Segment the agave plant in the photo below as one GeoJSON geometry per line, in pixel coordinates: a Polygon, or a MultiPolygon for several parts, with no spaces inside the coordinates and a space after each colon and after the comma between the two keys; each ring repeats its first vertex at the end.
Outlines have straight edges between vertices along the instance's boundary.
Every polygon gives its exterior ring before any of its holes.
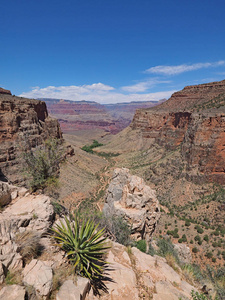
{"type": "Polygon", "coordinates": [[[103,237],[104,233],[104,229],[98,230],[98,225],[95,225],[93,221],[88,220],[87,222],[83,222],[81,227],[76,216],[70,221],[66,216],[63,221],[60,220],[61,225],[57,224],[52,230],[54,233],[53,237],[57,241],[57,245],[66,252],[68,258],[73,264],[76,271],[83,276],[93,280],[101,277],[105,268],[107,264],[104,258],[106,251],[104,251],[110,247],[105,243],[106,238],[103,237]]]}

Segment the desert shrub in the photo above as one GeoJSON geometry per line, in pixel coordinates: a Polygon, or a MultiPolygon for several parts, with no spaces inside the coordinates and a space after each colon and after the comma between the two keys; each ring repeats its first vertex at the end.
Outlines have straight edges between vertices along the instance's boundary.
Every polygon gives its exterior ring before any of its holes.
{"type": "Polygon", "coordinates": [[[220,233],[218,229],[212,233],[216,236],[219,236],[220,233]]]}
{"type": "Polygon", "coordinates": [[[66,215],[66,208],[58,202],[54,201],[51,201],[52,207],[53,205],[54,213],[60,216],[64,215],[65,213],[66,215]]]}
{"type": "Polygon", "coordinates": [[[175,228],[175,229],[170,231],[169,229],[167,232],[167,234],[173,236],[173,238],[179,238],[178,229],[179,228],[175,228]]]}
{"type": "Polygon", "coordinates": [[[225,251],[222,251],[222,256],[225,261],[225,251]]]}
{"type": "Polygon", "coordinates": [[[183,237],[179,239],[178,242],[180,243],[184,242],[187,242],[187,238],[185,234],[184,234],[181,236],[183,237]]]}
{"type": "Polygon", "coordinates": [[[38,257],[41,253],[42,248],[40,244],[40,236],[37,232],[31,231],[26,231],[16,235],[16,242],[18,246],[18,250],[24,261],[26,262],[34,258],[38,257]]]}
{"type": "Polygon", "coordinates": [[[204,231],[201,227],[202,226],[196,225],[194,228],[196,229],[198,233],[202,234],[204,231]]]}
{"type": "Polygon", "coordinates": [[[197,247],[193,247],[195,248],[192,248],[192,252],[195,253],[197,253],[199,251],[197,247]]]}
{"type": "Polygon", "coordinates": [[[185,221],[185,226],[189,227],[191,224],[192,223],[188,220],[185,221]]]}
{"type": "Polygon", "coordinates": [[[209,241],[209,239],[208,235],[205,235],[203,239],[207,242],[209,241]]]}
{"type": "Polygon", "coordinates": [[[60,148],[60,141],[56,139],[50,139],[45,141],[44,145],[41,146],[26,152],[22,155],[25,163],[24,170],[28,176],[28,183],[33,191],[39,188],[43,188],[47,186],[49,180],[49,184],[53,182],[57,175],[59,168],[59,164],[62,159],[62,151],[60,148]]]}
{"type": "Polygon", "coordinates": [[[120,153],[106,152],[97,152],[96,154],[99,156],[107,158],[116,157],[120,155],[120,153]]]}
{"type": "Polygon", "coordinates": [[[200,246],[202,244],[201,237],[198,235],[194,237],[194,240],[197,241],[200,246]]]}
{"type": "Polygon", "coordinates": [[[66,252],[67,257],[74,267],[75,271],[81,275],[90,279],[91,280],[95,280],[100,278],[103,276],[103,272],[107,264],[104,258],[106,251],[109,247],[106,243],[106,239],[107,238],[103,237],[104,233],[104,229],[98,230],[98,225],[95,225],[94,221],[89,220],[86,222],[83,221],[81,225],[79,223],[78,218],[75,216],[69,220],[66,216],[63,221],[60,221],[60,225],[56,224],[54,228],[52,229],[53,233],[53,237],[57,242],[59,247],[66,252]]]}
{"type": "Polygon", "coordinates": [[[131,234],[132,229],[131,227],[122,217],[118,216],[107,216],[101,215],[96,219],[99,223],[101,228],[104,228],[108,237],[113,240],[117,242],[126,246],[128,246],[131,242],[130,236],[131,234]]]}
{"type": "Polygon", "coordinates": [[[148,254],[152,256],[154,256],[156,252],[154,248],[150,242],[149,247],[148,254]]]}
{"type": "Polygon", "coordinates": [[[212,300],[212,297],[211,296],[207,296],[204,294],[196,292],[193,290],[192,289],[191,295],[193,300],[212,300]]]}
{"type": "Polygon", "coordinates": [[[202,281],[203,277],[201,270],[199,266],[195,264],[187,264],[183,266],[182,267],[183,273],[186,279],[193,284],[196,282],[200,283],[202,281]]]}
{"type": "Polygon", "coordinates": [[[135,246],[141,251],[145,253],[146,253],[147,245],[146,246],[146,241],[144,240],[140,240],[136,242],[135,241],[135,246]]]}
{"type": "Polygon", "coordinates": [[[208,258],[212,258],[213,256],[212,252],[210,251],[211,252],[208,252],[204,255],[208,258]]]}
{"type": "Polygon", "coordinates": [[[160,238],[157,243],[157,244],[159,248],[157,252],[157,254],[161,256],[166,257],[166,255],[170,254],[170,255],[174,256],[174,257],[179,264],[179,262],[178,255],[176,250],[175,250],[173,245],[170,239],[162,238],[160,238]]]}

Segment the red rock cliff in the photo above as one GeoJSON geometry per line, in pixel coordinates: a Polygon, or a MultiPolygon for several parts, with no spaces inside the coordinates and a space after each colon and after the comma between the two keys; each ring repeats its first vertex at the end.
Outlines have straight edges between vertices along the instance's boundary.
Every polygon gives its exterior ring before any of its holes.
{"type": "Polygon", "coordinates": [[[32,147],[42,144],[44,140],[51,137],[54,138],[62,138],[61,130],[57,121],[49,117],[48,114],[45,102],[41,101],[28,99],[12,96],[8,93],[0,94],[0,170],[1,168],[0,179],[6,179],[13,183],[18,183],[22,181],[21,170],[21,152],[32,147]]]}
{"type": "Polygon", "coordinates": [[[156,143],[171,150],[177,149],[177,147],[180,147],[183,160],[185,161],[187,170],[190,176],[195,177],[224,184],[225,178],[225,80],[222,81],[194,86],[185,87],[182,91],[174,93],[169,100],[158,106],[150,109],[141,109],[137,111],[131,124],[132,129],[139,129],[142,133],[143,138],[150,138],[154,139],[156,143]]]}

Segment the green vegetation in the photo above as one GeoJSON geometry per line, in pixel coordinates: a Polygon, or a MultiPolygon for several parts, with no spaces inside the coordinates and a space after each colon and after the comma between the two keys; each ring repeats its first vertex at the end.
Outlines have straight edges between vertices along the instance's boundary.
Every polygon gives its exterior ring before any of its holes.
{"type": "Polygon", "coordinates": [[[198,233],[202,234],[204,231],[201,227],[200,225],[196,225],[194,228],[196,229],[198,233]]]}
{"type": "Polygon", "coordinates": [[[97,152],[96,154],[99,156],[107,158],[116,157],[120,155],[120,153],[106,152],[97,152]]]}
{"type": "Polygon", "coordinates": [[[82,150],[90,153],[93,153],[93,149],[97,147],[103,146],[104,145],[100,143],[96,140],[93,140],[93,143],[90,145],[86,145],[81,148],[82,150]]]}
{"type": "Polygon", "coordinates": [[[194,240],[197,241],[197,242],[200,246],[202,243],[201,237],[198,235],[194,237],[194,240]]]}
{"type": "Polygon", "coordinates": [[[206,296],[206,295],[201,293],[201,294],[197,292],[196,292],[193,290],[192,289],[191,295],[193,300],[212,300],[212,297],[210,296],[206,296]]]}
{"type": "Polygon", "coordinates": [[[204,239],[204,241],[208,242],[209,240],[209,239],[208,235],[205,235],[203,239],[204,239]]]}
{"type": "Polygon", "coordinates": [[[165,257],[168,255],[172,255],[175,258],[176,262],[179,262],[178,256],[170,239],[168,238],[169,239],[164,238],[160,238],[157,244],[159,248],[157,252],[158,255],[165,257]]]}
{"type": "Polygon", "coordinates": [[[99,223],[101,228],[104,228],[106,232],[108,237],[117,242],[126,246],[130,245],[131,243],[131,237],[130,239],[131,231],[131,227],[122,217],[114,216],[108,216],[106,217],[102,215],[101,214],[97,220],[99,223]]]}
{"type": "Polygon", "coordinates": [[[208,252],[204,255],[208,258],[212,258],[213,256],[212,252],[210,251],[208,252]]]}
{"type": "Polygon", "coordinates": [[[195,253],[197,253],[199,251],[197,247],[193,247],[195,248],[192,248],[192,252],[195,253]]]}
{"type": "Polygon", "coordinates": [[[136,247],[141,251],[145,253],[146,253],[147,245],[146,246],[146,241],[144,240],[140,240],[135,243],[135,247],[136,247]]]}
{"type": "Polygon", "coordinates": [[[184,242],[187,242],[187,238],[185,234],[184,234],[181,236],[183,237],[179,239],[178,242],[180,243],[184,242]]]}
{"type": "Polygon", "coordinates": [[[60,221],[61,225],[56,225],[52,230],[54,234],[53,236],[57,243],[60,248],[65,251],[69,261],[73,264],[75,272],[77,272],[81,275],[90,279],[91,280],[99,280],[103,276],[103,272],[107,264],[104,258],[106,250],[110,247],[106,245],[106,238],[103,237],[104,229],[98,230],[98,226],[92,221],[89,220],[85,223],[83,220],[82,225],[80,225],[76,216],[73,216],[70,221],[66,216],[63,221],[60,221]]]}
{"type": "Polygon", "coordinates": [[[193,107],[197,109],[197,111],[204,109],[217,108],[217,109],[221,107],[225,106],[225,94],[223,93],[220,94],[220,95],[204,103],[196,105],[193,107]]]}
{"type": "Polygon", "coordinates": [[[40,188],[44,188],[49,185],[57,186],[58,183],[56,177],[57,177],[57,173],[59,169],[59,164],[62,159],[62,149],[60,149],[60,141],[56,139],[50,139],[45,141],[44,145],[41,146],[26,152],[22,155],[25,163],[24,171],[28,175],[27,177],[28,183],[32,190],[34,191],[40,188]]]}
{"type": "Polygon", "coordinates": [[[175,230],[169,231],[168,229],[167,233],[168,235],[172,235],[174,239],[175,238],[179,238],[178,229],[178,228],[173,229],[175,230]]]}

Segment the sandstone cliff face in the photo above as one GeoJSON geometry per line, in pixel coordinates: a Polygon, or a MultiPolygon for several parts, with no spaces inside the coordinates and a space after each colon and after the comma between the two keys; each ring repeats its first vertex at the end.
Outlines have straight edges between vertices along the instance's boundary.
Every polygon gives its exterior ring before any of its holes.
{"type": "Polygon", "coordinates": [[[12,96],[8,94],[0,94],[0,167],[1,171],[0,174],[1,180],[8,180],[13,183],[21,182],[21,155],[22,151],[41,145],[45,139],[52,137],[53,138],[62,138],[61,130],[57,121],[49,117],[45,102],[12,96]]]}
{"type": "Polygon", "coordinates": [[[8,90],[1,88],[0,89],[0,94],[6,94],[11,95],[11,92],[8,90]]]}
{"type": "Polygon", "coordinates": [[[138,110],[135,115],[131,125],[132,129],[139,129],[142,133],[143,138],[150,138],[159,145],[171,150],[181,147],[181,154],[186,166],[188,172],[195,169],[198,179],[202,178],[211,181],[220,183],[224,183],[225,175],[225,83],[225,79],[224,81],[194,86],[185,87],[182,91],[174,93],[170,99],[159,106],[146,110],[138,110]]]}

